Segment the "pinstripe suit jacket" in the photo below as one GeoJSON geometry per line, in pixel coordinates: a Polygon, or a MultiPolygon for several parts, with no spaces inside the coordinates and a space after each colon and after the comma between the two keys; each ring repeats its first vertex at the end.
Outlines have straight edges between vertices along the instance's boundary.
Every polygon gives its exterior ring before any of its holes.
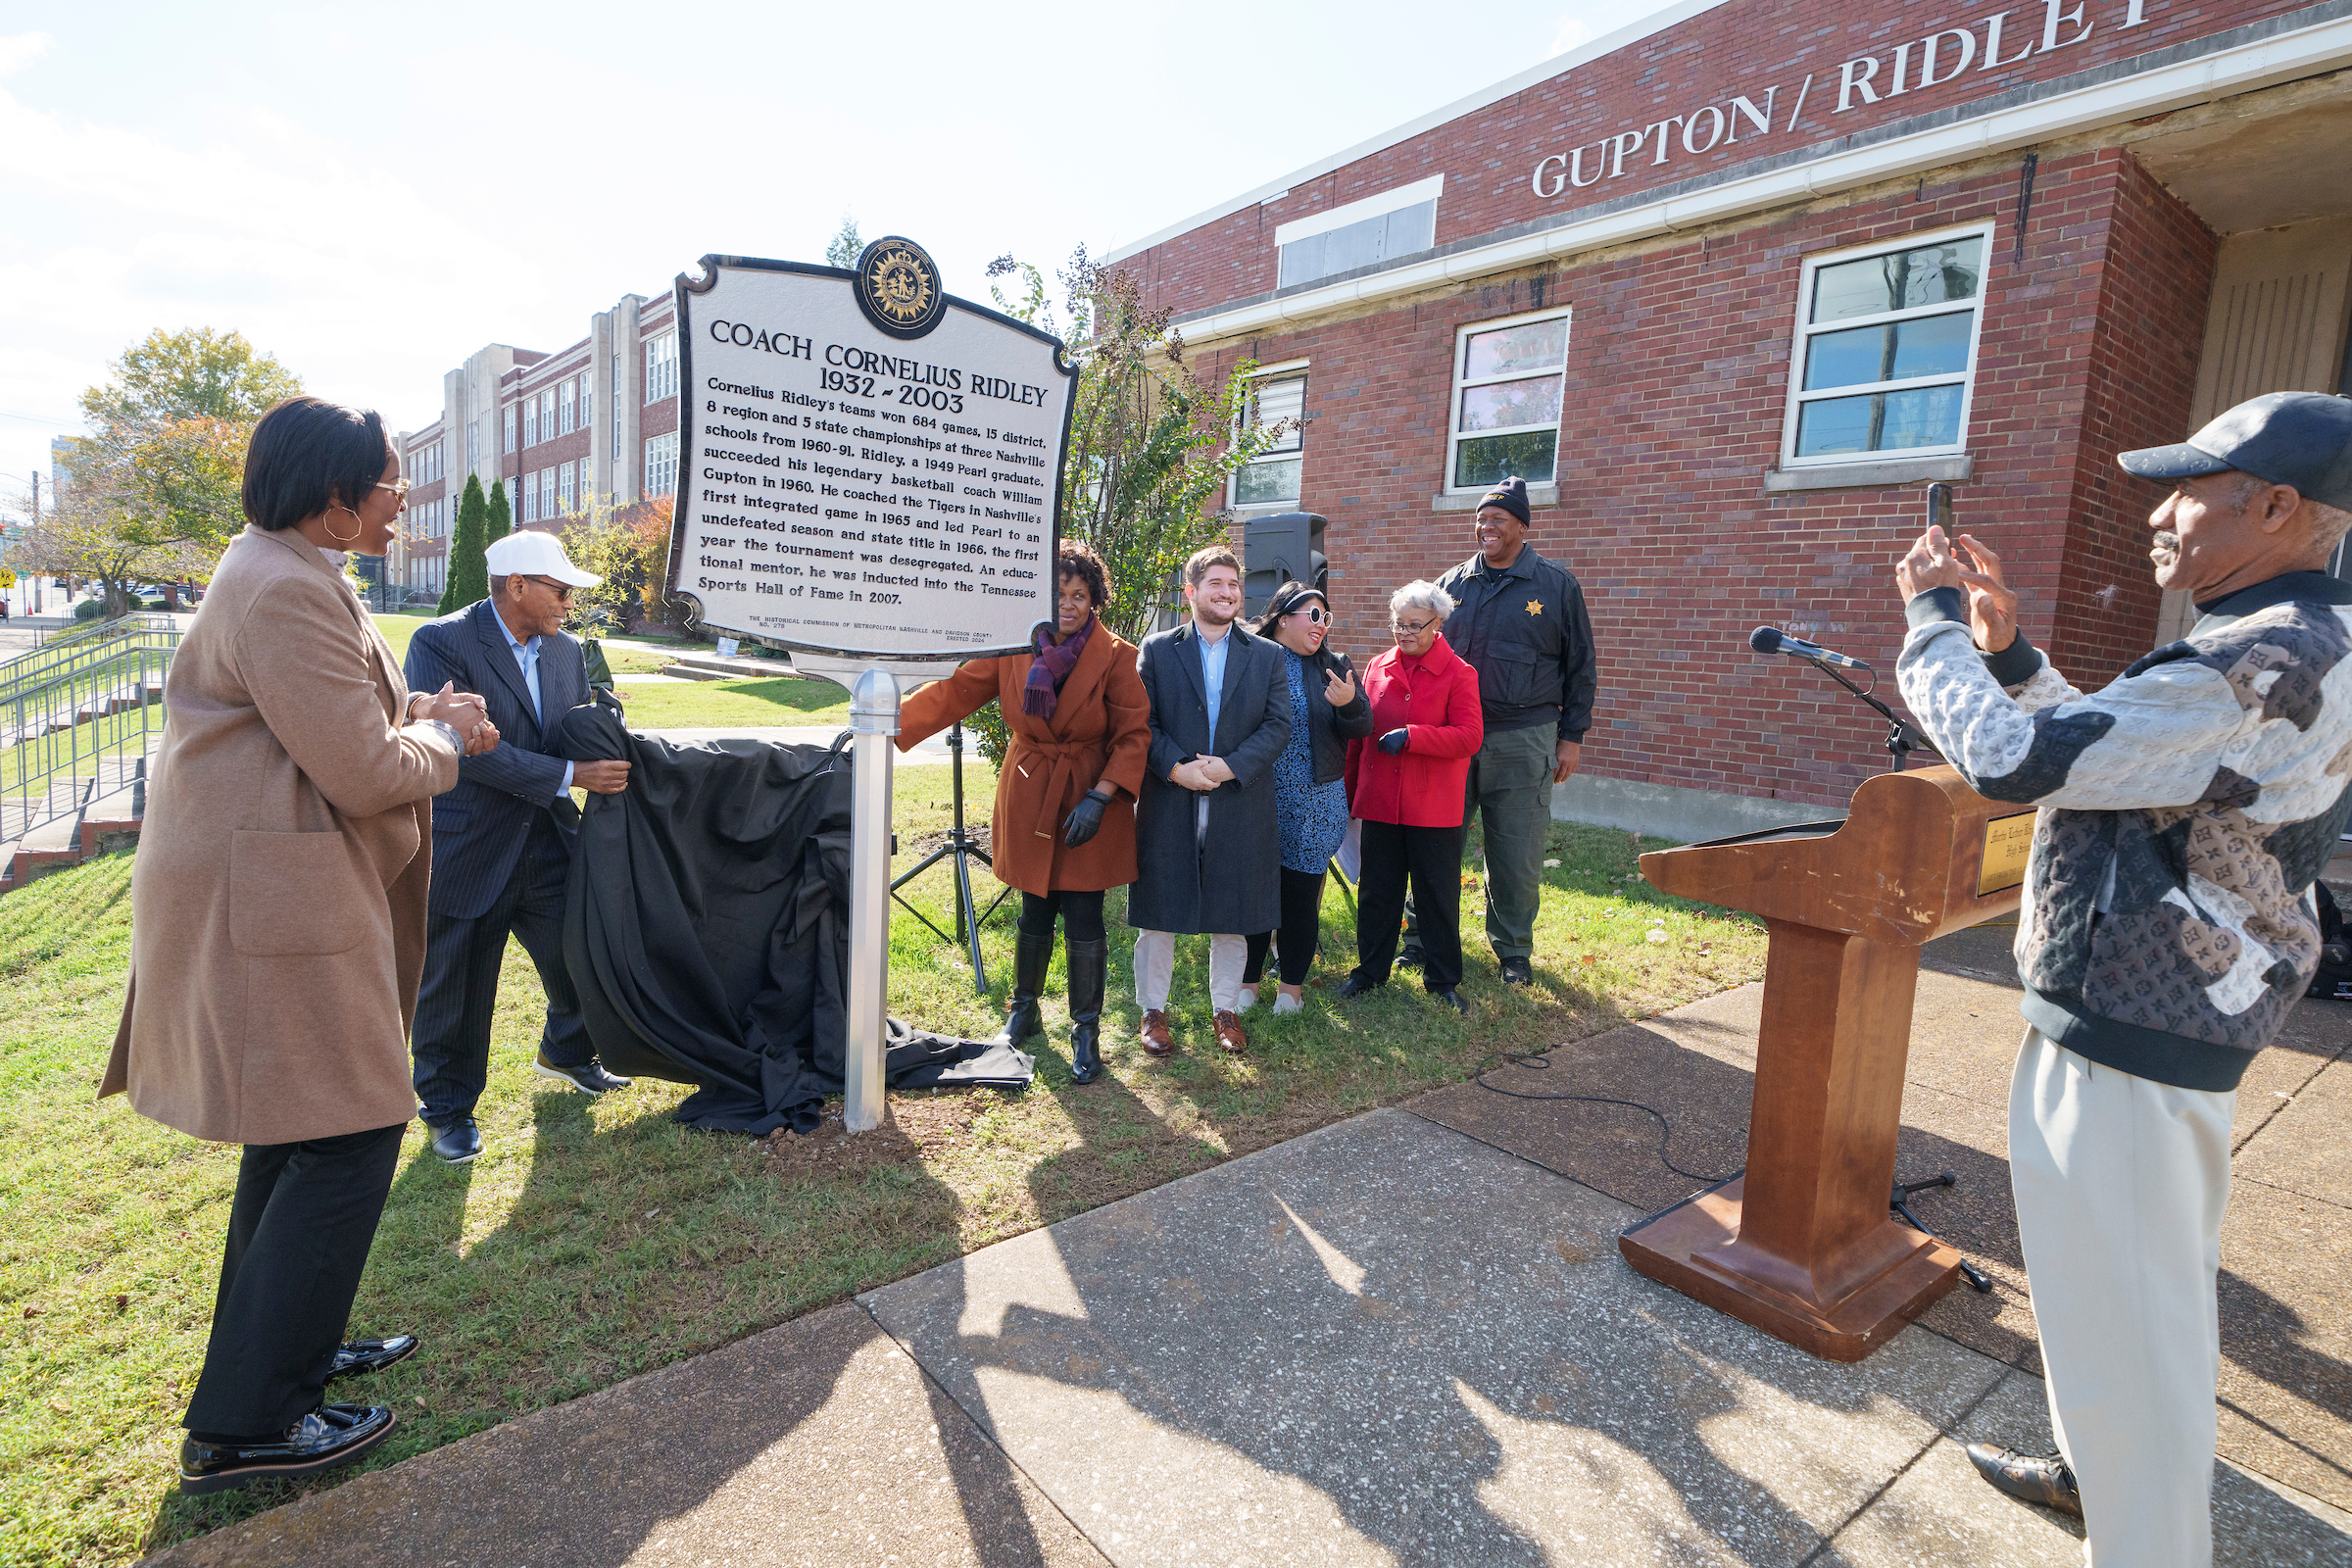
{"type": "Polygon", "coordinates": [[[482,696],[502,740],[492,752],[462,760],[458,785],[433,801],[433,856],[428,907],[433,914],[474,919],[487,910],[513,874],[530,831],[542,813],[550,814],[568,839],[579,818],[570,799],[556,797],[567,764],[554,750],[563,714],[591,698],[578,640],[560,632],[543,638],[538,665],[544,724],[533,714],[527,686],[488,599],[416,628],[409,648],[404,670],[412,691],[438,691],[445,681],[482,696]]]}

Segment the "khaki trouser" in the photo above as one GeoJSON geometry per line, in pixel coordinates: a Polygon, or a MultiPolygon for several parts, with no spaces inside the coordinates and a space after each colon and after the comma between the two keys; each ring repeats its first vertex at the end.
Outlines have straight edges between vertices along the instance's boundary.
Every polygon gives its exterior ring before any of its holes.
{"type": "MultiPolygon", "coordinates": [[[[1144,930],[1138,933],[1135,951],[1134,975],[1137,1004],[1145,1010],[1164,1009],[1171,987],[1176,936],[1171,932],[1144,930]]],[[[1210,937],[1209,987],[1214,1010],[1228,1011],[1237,1009],[1248,955],[1248,935],[1219,933],[1210,937]]]]}
{"type": "Polygon", "coordinates": [[[2217,1433],[2219,1237],[2229,1193],[2234,1093],[2177,1089],[2087,1060],[2028,1029],[2013,1077],[2008,1143],[2013,1186],[2054,1432],[2081,1488],[2092,1568],[2208,1568],[2212,1558],[2210,1497],[2217,1433]]]}

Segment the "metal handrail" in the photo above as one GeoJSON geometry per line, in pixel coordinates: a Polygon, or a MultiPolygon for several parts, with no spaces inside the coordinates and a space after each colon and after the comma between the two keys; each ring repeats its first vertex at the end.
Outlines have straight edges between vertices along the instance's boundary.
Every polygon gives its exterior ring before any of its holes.
{"type": "Polygon", "coordinates": [[[111,624],[114,632],[107,639],[79,642],[21,673],[24,659],[0,667],[0,843],[13,842],[138,780],[163,732],[163,684],[182,634],[164,617],[125,616],[111,624]]]}

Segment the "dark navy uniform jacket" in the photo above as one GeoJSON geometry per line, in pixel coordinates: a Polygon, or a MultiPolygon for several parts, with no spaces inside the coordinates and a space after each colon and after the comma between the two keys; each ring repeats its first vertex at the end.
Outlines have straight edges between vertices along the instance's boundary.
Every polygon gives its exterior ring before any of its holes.
{"type": "Polygon", "coordinates": [[[1478,672],[1484,722],[1489,733],[1553,723],[1559,739],[1580,743],[1590,726],[1596,682],[1595,656],[1589,616],[1577,579],[1565,568],[1525,544],[1510,567],[1496,571],[1479,554],[1439,577],[1437,585],[1454,599],[1457,608],[1443,629],[1447,644],[1478,672]]]}

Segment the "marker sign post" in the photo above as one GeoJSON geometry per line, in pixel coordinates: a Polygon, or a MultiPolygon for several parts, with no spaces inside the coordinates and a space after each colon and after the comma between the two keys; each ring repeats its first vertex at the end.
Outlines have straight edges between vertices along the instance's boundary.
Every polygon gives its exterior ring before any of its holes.
{"type": "Polygon", "coordinates": [[[1054,618],[1062,464],[1077,374],[1058,340],[1029,325],[944,293],[936,267],[919,246],[894,235],[869,244],[854,270],[706,255],[700,279],[676,280],[680,378],[679,471],[667,587],[710,628],[796,651],[796,667],[826,673],[852,690],[855,775],[851,980],[845,1124],[855,1133],[880,1124],[886,1017],[891,774],[901,681],[973,658],[1025,651],[1036,623],[1054,618]]]}

